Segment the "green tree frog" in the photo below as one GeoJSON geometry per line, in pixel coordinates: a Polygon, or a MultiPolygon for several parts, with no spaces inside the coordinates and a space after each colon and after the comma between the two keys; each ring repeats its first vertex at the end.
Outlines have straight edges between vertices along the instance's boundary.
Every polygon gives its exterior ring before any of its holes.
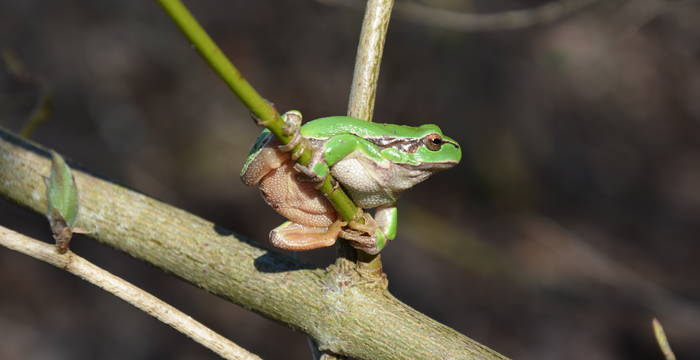
{"type": "MultiPolygon", "coordinates": [[[[276,247],[292,251],[309,250],[333,245],[339,237],[350,240],[354,247],[375,255],[385,246],[387,241],[395,238],[397,230],[397,211],[395,204],[400,193],[423,181],[435,172],[455,166],[461,160],[461,149],[457,142],[443,134],[438,126],[430,124],[414,127],[401,125],[373,123],[346,116],[333,116],[316,119],[301,126],[299,133],[314,152],[314,158],[308,166],[300,167],[267,129],[263,131],[252,148],[241,172],[242,181],[248,186],[257,186],[266,202],[276,211],[289,220],[270,232],[270,241],[276,247]],[[374,217],[366,216],[364,224],[348,224],[342,221],[331,204],[316,188],[318,181],[324,179],[328,174],[332,175],[346,191],[355,204],[364,209],[375,209],[374,217]]],[[[297,110],[283,114],[283,120],[301,123],[301,115],[297,110]]]]}

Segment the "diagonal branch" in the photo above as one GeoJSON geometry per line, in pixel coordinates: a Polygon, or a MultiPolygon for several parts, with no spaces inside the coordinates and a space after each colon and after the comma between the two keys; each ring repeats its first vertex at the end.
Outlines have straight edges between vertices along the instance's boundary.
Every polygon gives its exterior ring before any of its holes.
{"type": "Polygon", "coordinates": [[[213,331],[179,310],[128,282],[91,263],[85,259],[71,252],[60,254],[54,246],[28,237],[1,226],[0,227],[0,245],[33,257],[67,271],[109,292],[181,332],[225,359],[238,360],[260,360],[261,358],[251,353],[213,331]]]}
{"type": "MultiPolygon", "coordinates": [[[[353,117],[367,121],[372,121],[377,88],[383,51],[394,0],[367,0],[357,51],[352,83],[349,99],[347,115],[353,117]]],[[[337,253],[339,257],[339,264],[344,264],[344,258],[356,258],[359,271],[378,281],[383,281],[382,263],[380,254],[372,255],[366,254],[365,252],[353,249],[347,241],[342,240],[337,243],[337,253]]]]}
{"type": "MultiPolygon", "coordinates": [[[[373,282],[363,283],[356,272],[340,271],[338,266],[327,269],[313,269],[283,255],[265,250],[210,222],[136,192],[74,169],[75,180],[80,190],[81,215],[76,225],[90,232],[95,239],[154,265],[208,291],[267,317],[308,333],[318,342],[320,349],[361,359],[505,359],[501,355],[450,328],[435,321],[397,300],[386,291],[377,291],[373,282]]],[[[0,194],[41,214],[47,209],[42,177],[49,173],[50,162],[47,151],[0,130],[0,194]]]]}
{"type": "MultiPolygon", "coordinates": [[[[258,124],[267,128],[283,144],[289,144],[293,139],[292,134],[285,131],[286,125],[273,105],[263,98],[242,75],[215,43],[180,0],[157,0],[160,4],[211,67],[258,120],[258,124]]],[[[362,213],[340,187],[334,185],[333,175],[328,175],[320,185],[319,189],[330,202],[338,213],[344,220],[349,221],[361,217],[362,213]]],[[[292,148],[292,154],[298,153],[297,162],[302,165],[309,165],[313,156],[310,148],[298,143],[292,148]]]]}

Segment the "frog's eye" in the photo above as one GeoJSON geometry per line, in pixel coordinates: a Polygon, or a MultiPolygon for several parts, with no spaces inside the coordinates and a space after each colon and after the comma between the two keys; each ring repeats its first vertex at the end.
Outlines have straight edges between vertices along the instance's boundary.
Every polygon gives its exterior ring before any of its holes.
{"type": "Polygon", "coordinates": [[[426,136],[422,140],[426,147],[431,150],[434,151],[440,150],[441,147],[444,142],[439,134],[431,134],[426,136]]]}

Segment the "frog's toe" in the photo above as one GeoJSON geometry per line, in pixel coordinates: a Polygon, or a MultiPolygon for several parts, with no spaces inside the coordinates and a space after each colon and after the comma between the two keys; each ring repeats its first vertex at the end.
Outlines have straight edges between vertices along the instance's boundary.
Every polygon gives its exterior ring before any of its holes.
{"type": "Polygon", "coordinates": [[[379,227],[378,223],[375,220],[369,213],[363,211],[362,215],[363,221],[357,221],[353,220],[348,224],[349,228],[354,230],[368,234],[374,234],[379,227]]]}
{"type": "Polygon", "coordinates": [[[354,248],[369,254],[374,255],[378,254],[384,246],[385,241],[383,237],[379,237],[376,235],[381,235],[378,231],[375,236],[371,236],[353,229],[345,229],[340,232],[339,237],[349,241],[354,248]]]}
{"type": "Polygon", "coordinates": [[[287,221],[270,232],[270,241],[276,247],[287,250],[298,251],[310,250],[330,246],[334,244],[344,223],[337,221],[328,227],[314,227],[291,222],[287,221]]]}

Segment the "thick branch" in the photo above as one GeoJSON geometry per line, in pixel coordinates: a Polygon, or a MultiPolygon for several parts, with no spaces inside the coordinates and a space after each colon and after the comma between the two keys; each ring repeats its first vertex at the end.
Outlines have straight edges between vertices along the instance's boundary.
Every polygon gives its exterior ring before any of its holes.
{"type": "MultiPolygon", "coordinates": [[[[396,299],[387,292],[366,288],[355,272],[343,272],[334,267],[327,270],[308,268],[285,256],[265,250],[203,219],[138,193],[74,169],[75,179],[79,189],[81,210],[76,226],[87,230],[99,241],[153,264],[219,296],[311,335],[319,343],[320,349],[363,359],[504,359],[501,355],[414,310],[396,299]]],[[[50,165],[47,152],[0,130],[0,193],[12,200],[43,214],[47,208],[43,179],[49,172],[50,165]]]]}

